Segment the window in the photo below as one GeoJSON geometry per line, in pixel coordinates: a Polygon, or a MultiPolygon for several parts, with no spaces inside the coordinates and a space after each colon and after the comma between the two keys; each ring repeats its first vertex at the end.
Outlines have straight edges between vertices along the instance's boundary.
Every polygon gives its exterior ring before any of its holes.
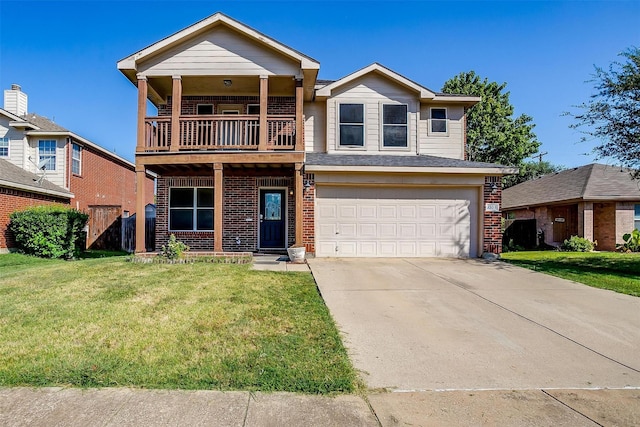
{"type": "Polygon", "coordinates": [[[636,204],[634,207],[634,228],[639,230],[640,232],[640,204],[636,204]]]}
{"type": "Polygon", "coordinates": [[[247,107],[247,114],[252,115],[259,115],[260,113],[260,105],[258,104],[248,104],[247,107]]]}
{"type": "Polygon", "coordinates": [[[171,188],[169,198],[169,229],[173,231],[204,231],[213,230],[213,188],[171,188]]]}
{"type": "Polygon", "coordinates": [[[397,105],[385,104],[383,107],[383,147],[407,147],[407,128],[407,105],[397,105]]]}
{"type": "Polygon", "coordinates": [[[8,137],[3,137],[1,138],[0,139],[0,157],[8,157],[9,153],[9,141],[8,137]]]}
{"type": "Polygon", "coordinates": [[[82,174],[81,173],[81,156],[82,148],[79,144],[72,143],[72,173],[78,175],[82,174]]]}
{"type": "Polygon", "coordinates": [[[431,133],[447,133],[447,110],[444,108],[431,108],[431,125],[430,127],[431,133]]]}
{"type": "Polygon", "coordinates": [[[351,146],[354,147],[364,147],[364,104],[340,104],[339,109],[339,145],[345,147],[351,146]]]}
{"type": "Polygon", "coordinates": [[[212,115],[213,113],[213,105],[211,104],[198,104],[197,107],[197,114],[200,115],[212,115]]]}
{"type": "Polygon", "coordinates": [[[47,170],[56,170],[56,140],[40,140],[38,147],[38,163],[45,161],[44,166],[47,170]]]}

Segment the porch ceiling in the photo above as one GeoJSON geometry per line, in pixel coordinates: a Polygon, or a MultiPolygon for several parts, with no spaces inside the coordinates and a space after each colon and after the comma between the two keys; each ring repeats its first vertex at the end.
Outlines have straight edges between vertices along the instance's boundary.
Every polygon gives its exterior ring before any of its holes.
{"type": "MultiPolygon", "coordinates": [[[[201,96],[205,95],[214,96],[259,96],[259,87],[260,81],[259,76],[182,76],[182,92],[183,96],[201,96]],[[224,80],[231,80],[231,86],[225,86],[224,80]]],[[[295,96],[295,79],[291,76],[269,76],[269,96],[295,96]]],[[[151,92],[157,94],[158,100],[154,96],[152,100],[156,105],[166,102],[167,97],[172,95],[172,76],[162,76],[160,77],[149,77],[148,82],[151,92]]]]}

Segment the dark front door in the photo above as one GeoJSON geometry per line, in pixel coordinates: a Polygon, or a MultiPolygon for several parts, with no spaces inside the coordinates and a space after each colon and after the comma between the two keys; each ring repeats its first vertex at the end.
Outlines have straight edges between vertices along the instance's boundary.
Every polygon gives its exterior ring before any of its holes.
{"type": "Polygon", "coordinates": [[[285,248],[286,215],[285,190],[260,189],[260,214],[259,218],[260,224],[260,248],[267,249],[272,248],[276,248],[280,249],[285,248]]]}

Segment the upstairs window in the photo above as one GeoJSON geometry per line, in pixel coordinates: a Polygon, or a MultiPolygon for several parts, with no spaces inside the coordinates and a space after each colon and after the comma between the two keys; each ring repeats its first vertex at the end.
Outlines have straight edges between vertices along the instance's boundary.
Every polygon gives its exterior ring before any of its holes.
{"type": "Polygon", "coordinates": [[[72,173],[78,175],[82,174],[81,173],[81,160],[82,148],[79,144],[72,143],[72,173]]]}
{"type": "Polygon", "coordinates": [[[213,113],[213,105],[211,104],[198,104],[196,108],[197,108],[197,115],[212,115],[213,113]]]}
{"type": "Polygon", "coordinates": [[[9,141],[8,137],[3,137],[1,138],[0,139],[0,157],[8,157],[9,153],[9,141]]]}
{"type": "Polygon", "coordinates": [[[339,145],[342,147],[364,147],[364,104],[339,104],[339,145]]]}
{"type": "Polygon", "coordinates": [[[446,108],[431,108],[431,119],[430,130],[432,134],[445,134],[448,132],[447,117],[447,112],[446,108]]]}
{"type": "Polygon", "coordinates": [[[640,204],[635,204],[634,209],[634,228],[640,231],[640,204]]]}
{"type": "Polygon", "coordinates": [[[407,105],[384,104],[383,107],[383,147],[408,147],[408,134],[407,105]]]}
{"type": "Polygon", "coordinates": [[[56,170],[56,146],[57,144],[55,140],[39,140],[38,149],[38,163],[45,161],[44,166],[48,170],[56,170]]]}
{"type": "Polygon", "coordinates": [[[169,229],[173,231],[208,231],[213,230],[213,188],[171,188],[169,196],[169,229]]]}

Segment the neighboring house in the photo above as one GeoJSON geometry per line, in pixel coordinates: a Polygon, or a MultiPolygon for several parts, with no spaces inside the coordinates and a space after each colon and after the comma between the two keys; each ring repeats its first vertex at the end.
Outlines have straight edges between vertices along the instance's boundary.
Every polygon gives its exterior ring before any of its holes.
{"type": "MultiPolygon", "coordinates": [[[[25,186],[32,175],[37,177],[28,188],[21,188],[21,197],[28,197],[31,201],[42,200],[43,191],[54,187],[56,200],[90,214],[87,236],[87,247],[98,248],[117,248],[120,237],[119,222],[122,215],[135,212],[136,188],[135,165],[119,156],[35,113],[27,113],[27,96],[17,84],[4,91],[4,109],[0,109],[0,158],[31,175],[11,181],[25,186]]],[[[22,208],[23,204],[16,202],[4,192],[2,202],[5,206],[0,217],[1,233],[5,236],[9,210],[22,208]]],[[[153,203],[153,177],[143,175],[145,202],[153,203]]],[[[8,180],[4,173],[5,165],[0,179],[3,188],[14,188],[4,184],[8,180]]],[[[9,241],[0,242],[0,250],[7,250],[9,241]]]]}
{"type": "Polygon", "coordinates": [[[597,249],[608,251],[615,250],[616,243],[623,243],[622,236],[635,228],[640,229],[640,181],[633,179],[628,169],[600,164],[591,164],[534,179],[503,190],[503,212],[507,221],[535,219],[537,228],[544,233],[544,244],[558,246],[566,239],[573,235],[584,237],[592,241],[597,241],[597,249]]]}
{"type": "MultiPolygon", "coordinates": [[[[298,243],[317,256],[446,256],[473,257],[501,250],[500,210],[501,176],[515,170],[492,164],[465,161],[465,110],[481,100],[477,97],[436,93],[379,64],[373,64],[336,81],[318,80],[319,62],[219,12],[119,61],[118,68],[138,89],[138,116],[136,171],[141,175],[150,170],[157,174],[156,250],[173,234],[196,251],[278,251],[298,243]],[[147,116],[147,99],[157,107],[157,116],[147,116]]],[[[144,251],[143,218],[140,214],[136,251],[144,251]]],[[[144,206],[145,192],[139,188],[138,207],[144,206]]]]}
{"type": "Polygon", "coordinates": [[[14,236],[8,231],[8,226],[12,212],[34,206],[43,205],[69,205],[74,195],[67,190],[48,181],[33,173],[27,171],[5,160],[0,157],[0,253],[6,252],[10,248],[15,246],[14,236]]]}

